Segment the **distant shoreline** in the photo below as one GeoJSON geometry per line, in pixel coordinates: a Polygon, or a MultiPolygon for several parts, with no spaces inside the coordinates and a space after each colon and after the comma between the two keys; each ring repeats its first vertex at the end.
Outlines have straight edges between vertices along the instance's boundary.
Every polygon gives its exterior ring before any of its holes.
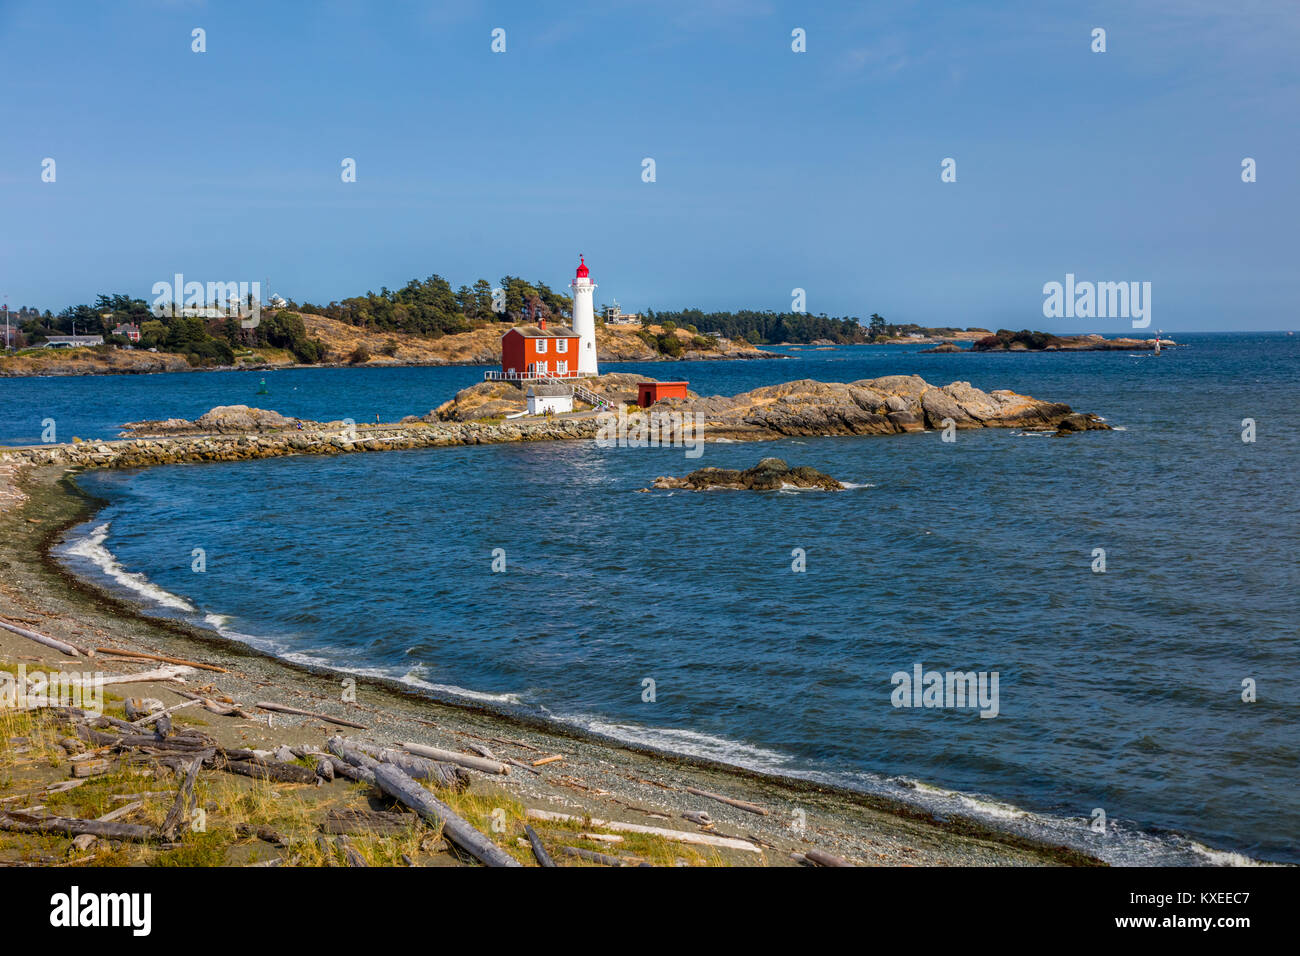
{"type": "MultiPolygon", "coordinates": [[[[68,378],[102,376],[154,375],[216,372],[271,372],[306,369],[367,369],[468,367],[493,368],[497,363],[473,361],[446,361],[442,362],[422,361],[373,361],[365,363],[333,362],[307,363],[270,363],[195,367],[187,364],[179,367],[156,368],[150,367],[134,368],[90,367],[73,371],[53,371],[46,369],[15,372],[5,368],[0,359],[0,378],[68,378]]],[[[718,361],[758,361],[783,357],[766,351],[759,347],[756,351],[765,353],[761,355],[743,354],[693,354],[676,358],[665,356],[651,358],[611,359],[603,358],[598,361],[606,365],[636,364],[649,362],[718,361]]]]}

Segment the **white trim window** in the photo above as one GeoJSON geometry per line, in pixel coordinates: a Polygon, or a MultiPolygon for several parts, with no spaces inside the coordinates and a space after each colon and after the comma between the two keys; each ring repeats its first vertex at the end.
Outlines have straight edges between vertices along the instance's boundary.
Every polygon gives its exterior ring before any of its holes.
{"type": "Polygon", "coordinates": [[[556,367],[556,375],[564,376],[568,374],[568,365],[567,361],[557,360],[556,367]]]}
{"type": "Polygon", "coordinates": [[[543,338],[538,338],[536,345],[536,352],[539,354],[545,354],[547,351],[547,339],[543,338]]]}
{"type": "Polygon", "coordinates": [[[568,350],[568,340],[564,338],[558,338],[556,341],[556,353],[566,353],[568,350]]]}
{"type": "Polygon", "coordinates": [[[535,367],[537,375],[548,375],[548,367],[549,363],[546,361],[540,361],[535,363],[535,367]]]}

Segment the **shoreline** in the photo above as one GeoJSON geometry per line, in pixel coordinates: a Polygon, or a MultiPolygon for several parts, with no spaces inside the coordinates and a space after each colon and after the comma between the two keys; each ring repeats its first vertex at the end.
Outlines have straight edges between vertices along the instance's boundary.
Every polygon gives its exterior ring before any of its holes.
{"type": "MultiPolygon", "coordinates": [[[[14,371],[7,367],[7,356],[0,355],[0,379],[47,378],[52,379],[109,376],[126,376],[226,372],[270,372],[307,369],[340,369],[443,368],[497,368],[501,363],[470,360],[427,361],[371,360],[359,363],[340,361],[311,363],[289,362],[282,363],[268,362],[235,365],[197,366],[184,365],[166,368],[150,367],[144,363],[138,368],[105,366],[101,368],[85,363],[73,370],[61,371],[40,370],[14,371]]],[[[789,357],[767,350],[772,347],[755,347],[753,353],[721,353],[704,351],[672,357],[659,353],[654,356],[635,358],[598,358],[601,364],[614,366],[626,364],[687,362],[692,361],[759,361],[789,357]]],[[[178,353],[147,353],[153,355],[181,358],[178,353]]]]}
{"type": "MultiPolygon", "coordinates": [[[[386,742],[413,739],[455,749],[466,740],[512,740],[521,747],[511,754],[525,757],[534,750],[565,754],[564,761],[533,772],[475,782],[475,787],[500,788],[531,807],[680,828],[682,811],[705,809],[719,822],[716,833],[761,841],[763,856],[739,852],[725,862],[750,865],[790,865],[792,853],[817,847],[861,865],[1098,865],[1100,860],[1083,852],[997,829],[972,818],[941,816],[903,801],[798,777],[778,775],[604,737],[596,733],[460,700],[446,700],[388,678],[356,675],[358,705],[341,705],[334,700],[342,671],[289,661],[182,621],[169,621],[145,615],[140,605],[114,595],[64,569],[51,551],[68,529],[90,519],[102,505],[75,485],[73,468],[25,468],[16,481],[26,499],[20,503],[0,493],[0,564],[8,571],[0,595],[0,613],[72,642],[139,648],[196,659],[230,668],[217,682],[227,695],[250,701],[272,693],[294,705],[365,720],[371,727],[366,737],[386,742]],[[771,815],[761,817],[685,793],[687,785],[770,807],[771,815]],[[789,824],[796,809],[807,815],[808,827],[800,836],[789,824]]],[[[255,746],[249,736],[256,732],[282,743],[290,734],[324,726],[311,719],[275,717],[272,728],[241,724],[240,745],[255,746]]],[[[0,655],[31,658],[46,649],[0,631],[0,655]]],[[[45,663],[85,667],[52,651],[39,655],[45,663]]],[[[159,685],[141,685],[149,694],[172,699],[159,685]]],[[[214,735],[234,718],[212,718],[214,735]]],[[[96,668],[110,661],[99,656],[96,668]]]]}

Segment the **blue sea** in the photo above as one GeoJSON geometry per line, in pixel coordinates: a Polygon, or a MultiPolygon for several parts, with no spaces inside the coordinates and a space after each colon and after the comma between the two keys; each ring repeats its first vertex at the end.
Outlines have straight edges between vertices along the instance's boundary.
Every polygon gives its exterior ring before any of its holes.
{"type": "MultiPolygon", "coordinates": [[[[109,503],[59,549],[73,570],[144,601],[156,614],[184,616],[280,656],[403,681],[418,689],[675,751],[879,793],[1082,848],[1117,863],[1300,862],[1300,477],[1295,409],[1300,340],[1280,334],[1182,335],[1187,347],[1165,352],[926,355],[911,346],[784,351],[785,360],[605,366],[691,382],[693,391],[726,394],[801,377],[841,382],[899,373],[1017,391],[1102,415],[1116,430],[1056,438],[1013,430],[963,431],[949,444],[938,433],[708,445],[699,460],[669,448],[602,449],[589,442],[485,446],[85,473],[79,485],[109,503]],[[844,492],[639,492],[656,478],[710,465],[745,467],[770,454],[823,470],[852,486],[844,492]],[[894,707],[892,674],[922,670],[998,673],[998,716],[987,719],[974,708],[894,707]],[[207,570],[193,571],[194,549],[203,549],[207,570]],[[1243,441],[1244,419],[1254,420],[1255,441],[1243,441]]],[[[44,418],[55,419],[59,439],[110,437],[129,419],[197,416],[216,404],[251,403],[308,419],[390,420],[427,411],[483,375],[475,368],[285,370],[102,378],[0,380],[0,441],[38,442],[44,418]]]]}

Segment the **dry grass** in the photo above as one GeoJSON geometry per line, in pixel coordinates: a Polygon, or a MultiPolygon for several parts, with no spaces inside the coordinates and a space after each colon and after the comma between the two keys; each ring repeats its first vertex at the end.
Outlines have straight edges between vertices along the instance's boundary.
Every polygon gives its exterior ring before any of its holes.
{"type": "MultiPolygon", "coordinates": [[[[205,770],[196,782],[197,812],[174,845],[96,841],[88,852],[73,851],[70,838],[0,832],[0,860],[51,864],[66,861],[95,866],[239,866],[278,858],[282,866],[346,866],[338,838],[322,835],[320,828],[330,809],[391,808],[375,799],[372,788],[342,780],[323,786],[279,783],[205,770]],[[240,833],[241,826],[272,829],[284,842],[279,846],[240,833]]],[[[141,804],[116,821],[159,828],[173,803],[181,774],[147,760],[116,756],[111,770],[62,793],[43,793],[43,788],[69,780],[69,757],[58,742],[68,730],[49,713],[0,708],[0,797],[21,796],[0,806],[19,810],[39,803],[48,814],[92,820],[136,802],[141,804]]],[[[616,844],[580,838],[594,829],[580,821],[532,822],[559,865],[599,865],[558,853],[557,845],[573,846],[656,866],[726,866],[716,850],[681,844],[647,834],[623,833],[616,844]]],[[[524,834],[528,821],[523,803],[478,780],[465,794],[433,790],[452,809],[526,866],[536,864],[524,834]]],[[[370,866],[403,866],[407,858],[419,865],[450,865],[462,860],[432,827],[423,822],[397,834],[357,833],[345,838],[370,866]]]]}

